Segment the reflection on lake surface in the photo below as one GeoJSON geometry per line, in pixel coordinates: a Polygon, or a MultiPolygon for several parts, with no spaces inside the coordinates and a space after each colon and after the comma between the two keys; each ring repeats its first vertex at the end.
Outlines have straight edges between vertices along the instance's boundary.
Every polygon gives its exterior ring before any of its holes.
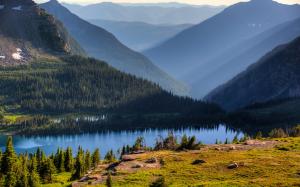
{"type": "MultiPolygon", "coordinates": [[[[228,128],[224,125],[219,125],[212,128],[190,128],[168,129],[148,129],[140,131],[109,131],[98,133],[91,134],[69,135],[37,136],[26,137],[24,136],[13,136],[15,148],[18,153],[33,152],[39,147],[43,149],[47,155],[55,153],[57,148],[60,147],[65,149],[69,146],[73,148],[74,153],[77,150],[78,146],[82,146],[84,150],[88,149],[91,151],[95,150],[96,148],[100,148],[102,156],[109,150],[112,149],[116,151],[124,145],[132,145],[137,137],[141,136],[145,138],[146,146],[154,146],[156,140],[159,136],[166,137],[171,130],[179,139],[185,134],[189,136],[195,135],[198,141],[200,141],[206,144],[211,144],[215,143],[216,139],[220,140],[224,142],[227,139],[232,140],[236,134],[239,138],[243,136],[243,132],[236,132],[228,128]]],[[[6,136],[0,136],[0,146],[4,150],[6,141],[6,136]]]]}

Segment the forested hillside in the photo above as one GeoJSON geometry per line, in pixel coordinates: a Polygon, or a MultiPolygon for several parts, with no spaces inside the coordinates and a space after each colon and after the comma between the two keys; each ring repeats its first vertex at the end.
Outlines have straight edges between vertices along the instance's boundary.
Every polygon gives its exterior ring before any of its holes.
{"type": "Polygon", "coordinates": [[[12,67],[8,68],[2,67],[0,70],[0,93],[1,103],[12,111],[17,111],[26,113],[41,114],[53,113],[58,114],[82,112],[86,113],[93,112],[108,112],[131,113],[182,113],[191,112],[210,115],[221,111],[217,106],[205,103],[188,98],[178,97],[162,90],[159,86],[144,80],[120,72],[112,68],[105,63],[93,59],[89,59],[77,56],[63,58],[60,62],[43,62],[39,61],[28,66],[12,67]]]}
{"type": "Polygon", "coordinates": [[[300,75],[300,63],[299,59],[300,53],[300,39],[299,37],[287,45],[279,46],[262,58],[256,63],[224,85],[216,89],[206,97],[207,100],[215,102],[219,104],[223,107],[229,110],[232,110],[256,103],[265,102],[278,99],[298,97],[300,96],[300,75]]]}

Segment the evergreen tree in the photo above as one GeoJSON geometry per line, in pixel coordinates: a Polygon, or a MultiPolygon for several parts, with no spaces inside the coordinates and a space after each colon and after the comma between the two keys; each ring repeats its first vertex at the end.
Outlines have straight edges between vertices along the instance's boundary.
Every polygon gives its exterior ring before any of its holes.
{"type": "Polygon", "coordinates": [[[100,150],[98,148],[93,152],[92,157],[92,166],[95,167],[99,164],[100,160],[100,150]]]}
{"type": "Polygon", "coordinates": [[[54,164],[52,159],[48,158],[45,158],[47,159],[43,161],[42,168],[42,178],[45,184],[46,183],[51,183],[53,180],[53,175],[55,174],[56,170],[56,168],[54,164]]]}
{"type": "Polygon", "coordinates": [[[106,186],[108,187],[112,187],[112,179],[111,174],[109,171],[108,174],[106,181],[106,186]]]}
{"type": "Polygon", "coordinates": [[[68,147],[65,153],[64,163],[65,171],[70,172],[73,170],[73,163],[72,148],[70,147],[68,147]]]}
{"type": "Polygon", "coordinates": [[[262,132],[260,130],[255,136],[254,138],[259,140],[260,139],[264,138],[263,137],[262,132]]]}
{"type": "Polygon", "coordinates": [[[56,167],[58,172],[63,172],[65,170],[64,165],[65,165],[64,158],[64,151],[62,149],[58,148],[56,153],[54,157],[54,163],[56,167]]]}
{"type": "Polygon", "coordinates": [[[14,150],[12,137],[10,135],[7,140],[6,149],[6,150],[3,155],[2,162],[2,167],[1,169],[3,174],[5,175],[4,186],[8,187],[12,187],[17,185],[18,180],[17,176],[18,172],[18,167],[19,167],[18,163],[18,159],[16,154],[14,150]]]}
{"type": "Polygon", "coordinates": [[[40,186],[40,179],[37,169],[37,164],[38,166],[36,156],[33,156],[30,161],[29,172],[30,176],[29,174],[29,186],[32,187],[36,187],[40,186]]]}
{"type": "Polygon", "coordinates": [[[74,167],[75,171],[72,177],[74,179],[78,179],[83,176],[85,172],[84,165],[84,152],[80,146],[78,149],[78,151],[74,167]]]}
{"type": "Polygon", "coordinates": [[[229,144],[228,138],[227,137],[224,143],[225,144],[229,144]]]}
{"type": "Polygon", "coordinates": [[[85,165],[84,163],[85,167],[85,171],[88,171],[91,167],[91,156],[89,150],[87,150],[85,154],[84,160],[85,158],[85,165]]]}
{"type": "Polygon", "coordinates": [[[239,142],[238,137],[239,136],[235,135],[232,141],[233,144],[238,144],[239,142]]]}
{"type": "Polygon", "coordinates": [[[20,174],[17,186],[20,187],[28,187],[30,186],[29,181],[28,163],[28,156],[26,155],[20,155],[20,164],[21,162],[20,168],[21,166],[20,174]]]}
{"type": "Polygon", "coordinates": [[[114,155],[113,150],[111,150],[106,153],[108,154],[106,154],[104,159],[106,160],[104,161],[110,162],[108,163],[115,162],[117,160],[115,154],[114,155]]]}

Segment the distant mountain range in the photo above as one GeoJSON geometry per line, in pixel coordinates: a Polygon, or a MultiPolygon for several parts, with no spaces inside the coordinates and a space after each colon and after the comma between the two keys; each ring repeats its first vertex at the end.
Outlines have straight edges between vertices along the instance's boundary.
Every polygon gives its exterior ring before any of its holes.
{"type": "MultiPolygon", "coordinates": [[[[207,85],[202,85],[202,77],[214,72],[215,68],[240,54],[249,46],[246,41],[276,26],[300,17],[300,5],[289,5],[281,4],[271,0],[251,0],[253,1],[239,3],[227,8],[222,12],[215,16],[193,27],[187,29],[158,46],[143,52],[160,67],[172,75],[179,79],[184,80],[192,87],[193,96],[201,98],[207,94],[210,90],[226,81],[226,80],[218,80],[209,85],[210,80],[205,79],[207,85]],[[230,55],[223,59],[225,52],[227,55],[229,50],[230,55]],[[240,45],[239,49],[234,47],[240,45]],[[226,58],[231,56],[231,59],[226,58]]],[[[228,79],[232,78],[234,73],[240,73],[236,70],[229,73],[228,79]]],[[[275,47],[270,45],[263,50],[258,54],[262,55],[268,47],[275,47]]],[[[254,55],[253,59],[261,57],[258,55],[254,55]]],[[[219,74],[210,74],[213,76],[219,76],[219,74]]],[[[235,68],[228,66],[227,69],[235,68]]],[[[248,61],[244,64],[252,63],[248,61]]],[[[242,71],[242,67],[237,69],[242,71]]]]}
{"type": "Polygon", "coordinates": [[[295,98],[300,96],[300,37],[286,45],[279,46],[259,60],[258,62],[252,65],[245,71],[241,73],[232,80],[216,89],[205,98],[206,100],[215,102],[228,110],[233,110],[257,103],[267,102],[271,100],[276,100],[290,98],[295,98]]]}
{"type": "Polygon", "coordinates": [[[159,84],[163,88],[176,94],[181,95],[187,95],[187,89],[185,85],[175,80],[167,74],[152,63],[151,61],[141,54],[134,51],[130,49],[117,40],[112,34],[105,30],[101,28],[91,24],[81,19],[77,16],[71,13],[68,9],[64,7],[55,0],[53,0],[47,3],[39,5],[53,15],[62,22],[67,29],[71,36],[75,38],[86,52],[90,56],[105,61],[114,67],[122,71],[141,77],[159,84]]]}
{"type": "Polygon", "coordinates": [[[293,40],[300,35],[300,19],[298,19],[291,21],[286,22],[282,24],[276,26],[266,31],[240,43],[237,45],[227,50],[221,55],[214,59],[208,62],[205,66],[201,66],[195,69],[184,77],[184,78],[193,89],[192,91],[192,95],[197,96],[207,93],[211,91],[215,88],[224,83],[228,81],[238,74],[246,69],[250,65],[256,62],[264,55],[275,47],[279,45],[287,43],[293,40]],[[195,75],[192,80],[189,77],[190,74],[195,75]]]}
{"type": "Polygon", "coordinates": [[[128,22],[101,20],[86,20],[93,24],[103,28],[115,35],[122,43],[134,50],[139,51],[143,51],[147,49],[151,48],[171,38],[180,32],[192,26],[192,25],[188,24],[180,25],[157,25],[149,24],[141,22],[128,22]]]}
{"type": "Polygon", "coordinates": [[[84,6],[63,3],[65,4],[62,4],[74,13],[82,18],[87,19],[95,19],[115,21],[136,22],[142,22],[152,24],[165,24],[169,25],[171,24],[175,25],[180,24],[197,24],[205,20],[210,17],[215,15],[220,12],[226,7],[222,6],[218,7],[210,6],[196,6],[185,4],[163,3],[165,4],[119,4],[104,2],[106,3],[101,3],[84,6]]]}

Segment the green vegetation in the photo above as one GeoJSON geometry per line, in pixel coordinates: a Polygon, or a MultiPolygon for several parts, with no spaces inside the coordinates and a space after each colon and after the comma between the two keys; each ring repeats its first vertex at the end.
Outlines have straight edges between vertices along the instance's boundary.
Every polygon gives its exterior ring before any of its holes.
{"type": "Polygon", "coordinates": [[[79,124],[77,119],[64,117],[69,114],[82,114],[101,115],[105,114],[109,116],[109,120],[99,122],[105,124],[110,127],[121,125],[129,127],[128,124],[139,125],[145,122],[145,128],[148,125],[154,127],[161,123],[166,124],[187,120],[192,121],[200,120],[209,121],[217,121],[219,116],[224,113],[218,106],[184,97],[175,96],[170,93],[164,91],[157,85],[124,73],[122,73],[112,68],[105,63],[92,59],[85,58],[77,56],[72,56],[49,62],[45,61],[41,62],[37,62],[27,66],[19,67],[0,67],[0,105],[3,106],[4,112],[13,116],[22,115],[31,117],[23,120],[9,119],[17,125],[14,129],[23,129],[22,134],[46,134],[66,132],[73,132],[81,128],[86,131],[99,130],[94,128],[101,126],[94,123],[89,124],[81,119],[79,124]],[[63,116],[60,123],[54,123],[51,117],[59,114],[63,116]]]}

